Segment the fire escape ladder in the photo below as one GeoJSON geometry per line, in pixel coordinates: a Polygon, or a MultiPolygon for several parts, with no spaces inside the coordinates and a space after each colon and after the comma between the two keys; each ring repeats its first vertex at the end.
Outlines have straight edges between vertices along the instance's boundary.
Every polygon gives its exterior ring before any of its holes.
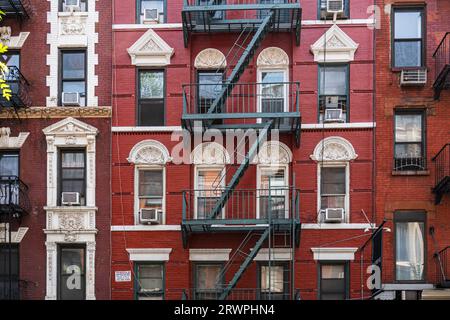
{"type": "Polygon", "coordinates": [[[268,237],[271,231],[270,225],[262,234],[258,240],[255,245],[242,263],[230,282],[226,286],[220,295],[219,300],[224,300],[228,297],[232,290],[236,285],[239,280],[242,276],[245,271],[249,266],[256,256],[261,248],[264,242],[268,237]]]}
{"type": "MultiPolygon", "coordinates": [[[[221,212],[230,196],[249,166],[252,160],[258,151],[258,149],[262,142],[265,141],[269,131],[274,121],[273,118],[265,123],[264,127],[260,132],[255,142],[251,145],[242,162],[228,184],[225,188],[212,211],[207,219],[215,219],[221,212]]],[[[222,179],[226,179],[226,172],[222,175],[222,179]]]]}
{"type": "Polygon", "coordinates": [[[262,21],[258,28],[253,37],[243,52],[236,65],[226,80],[223,88],[209,109],[208,114],[216,113],[220,113],[220,112],[228,97],[230,96],[235,85],[238,81],[253,57],[256,51],[268,32],[268,31],[272,24],[272,19],[274,15],[274,11],[270,11],[267,15],[262,21]]]}

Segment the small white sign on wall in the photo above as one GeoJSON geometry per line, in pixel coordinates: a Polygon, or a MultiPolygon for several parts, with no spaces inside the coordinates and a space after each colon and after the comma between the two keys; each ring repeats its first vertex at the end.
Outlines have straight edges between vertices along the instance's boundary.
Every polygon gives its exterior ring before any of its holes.
{"type": "Polygon", "coordinates": [[[131,271],[116,271],[115,274],[115,282],[130,282],[131,280],[131,271]]]}

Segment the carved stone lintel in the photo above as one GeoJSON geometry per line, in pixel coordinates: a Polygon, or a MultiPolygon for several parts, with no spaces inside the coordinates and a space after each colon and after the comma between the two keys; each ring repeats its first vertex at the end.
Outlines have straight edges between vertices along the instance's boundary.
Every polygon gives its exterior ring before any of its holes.
{"type": "Polygon", "coordinates": [[[257,66],[260,67],[274,67],[285,68],[289,66],[289,57],[284,50],[281,49],[277,47],[271,47],[264,49],[259,55],[257,61],[257,66]]]}
{"type": "Polygon", "coordinates": [[[329,137],[318,143],[313,153],[310,158],[316,161],[350,161],[356,159],[358,156],[355,151],[351,143],[345,139],[341,137],[329,137]]]}
{"type": "Polygon", "coordinates": [[[224,54],[220,51],[216,49],[212,48],[208,48],[201,51],[195,58],[194,65],[196,69],[222,69],[226,68],[227,64],[226,58],[224,54]]]}

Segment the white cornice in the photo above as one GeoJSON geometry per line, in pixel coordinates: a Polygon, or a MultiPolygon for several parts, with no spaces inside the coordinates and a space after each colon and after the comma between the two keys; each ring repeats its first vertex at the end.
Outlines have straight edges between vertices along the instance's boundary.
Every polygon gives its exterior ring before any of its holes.
{"type": "Polygon", "coordinates": [[[229,256],[232,250],[233,249],[211,249],[207,248],[209,249],[190,249],[189,252],[189,260],[192,261],[227,261],[229,260],[229,256]]]}
{"type": "Polygon", "coordinates": [[[311,248],[312,253],[313,251],[314,256],[314,260],[326,260],[330,261],[341,260],[351,261],[354,260],[354,255],[358,248],[352,247],[341,247],[329,248],[322,247],[318,248],[311,248]]]}
{"type": "Polygon", "coordinates": [[[111,231],[115,232],[119,231],[123,232],[124,231],[129,231],[133,232],[138,231],[145,231],[143,232],[150,231],[181,231],[181,226],[179,225],[125,225],[119,226],[121,225],[117,225],[115,226],[111,226],[111,231]]]}
{"type": "Polygon", "coordinates": [[[131,261],[169,261],[169,257],[171,252],[172,252],[172,248],[128,248],[125,250],[129,253],[129,257],[131,261]]]}

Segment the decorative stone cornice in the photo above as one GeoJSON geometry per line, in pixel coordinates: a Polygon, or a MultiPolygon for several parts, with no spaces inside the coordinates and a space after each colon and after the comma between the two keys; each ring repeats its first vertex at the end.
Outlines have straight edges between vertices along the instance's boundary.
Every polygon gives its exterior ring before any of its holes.
{"type": "Polygon", "coordinates": [[[283,49],[276,47],[270,47],[263,50],[259,55],[257,59],[257,66],[264,68],[287,68],[289,65],[289,57],[283,49]]]}
{"type": "Polygon", "coordinates": [[[216,49],[212,48],[208,48],[201,51],[195,58],[194,65],[196,69],[204,69],[202,70],[212,69],[214,70],[226,68],[227,64],[226,58],[224,54],[220,51],[216,49]]]}
{"type": "Polygon", "coordinates": [[[174,53],[174,49],[169,46],[154,30],[150,29],[143,35],[127,50],[131,58],[131,64],[138,66],[165,66],[170,64],[171,57],[174,53]]]}
{"type": "Polygon", "coordinates": [[[200,165],[222,165],[230,163],[230,156],[226,149],[221,145],[215,142],[206,142],[196,146],[191,155],[191,160],[193,164],[200,165]]]}
{"type": "Polygon", "coordinates": [[[72,117],[83,118],[111,118],[111,107],[29,107],[31,108],[22,109],[18,110],[17,113],[13,110],[6,109],[4,108],[0,110],[0,119],[13,119],[18,117],[21,119],[37,119],[60,118],[72,117]]]}
{"type": "Polygon", "coordinates": [[[314,150],[312,155],[310,156],[312,160],[317,161],[325,161],[329,162],[338,161],[350,161],[356,159],[358,156],[355,151],[351,143],[347,140],[341,137],[334,136],[326,138],[317,144],[314,150]]]}
{"type": "Polygon", "coordinates": [[[153,164],[163,165],[172,160],[171,159],[169,153],[169,152],[165,146],[159,142],[155,140],[144,140],[135,145],[132,149],[127,160],[131,163],[142,165],[155,165],[153,164]]]}
{"type": "Polygon", "coordinates": [[[271,165],[288,164],[292,162],[292,153],[289,147],[283,143],[278,141],[268,141],[263,144],[260,149],[258,153],[257,157],[254,158],[252,162],[256,164],[265,165],[271,165]]]}

